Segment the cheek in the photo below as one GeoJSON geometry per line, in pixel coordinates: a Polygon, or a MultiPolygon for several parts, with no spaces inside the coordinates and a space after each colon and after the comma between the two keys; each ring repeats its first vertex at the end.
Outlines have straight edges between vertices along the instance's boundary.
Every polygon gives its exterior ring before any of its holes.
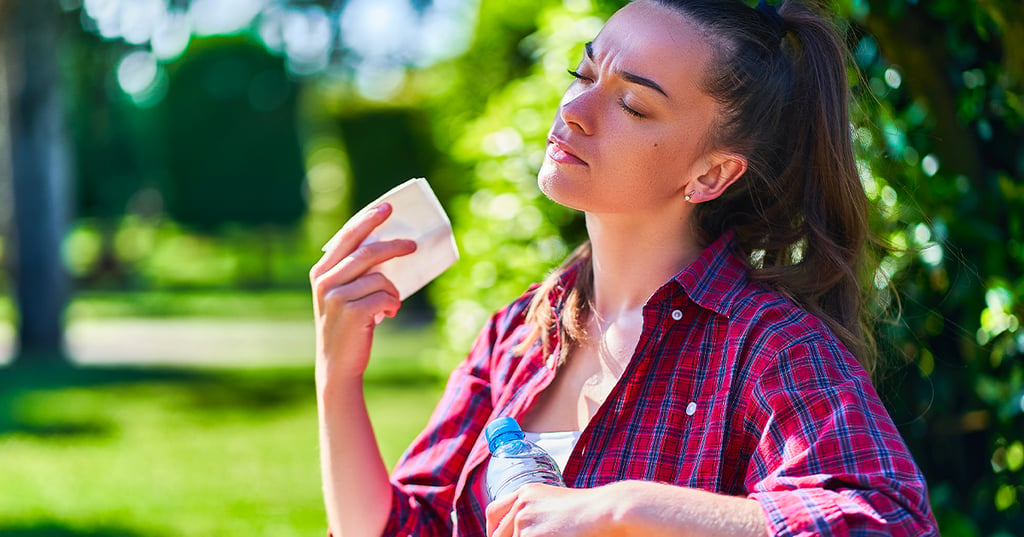
{"type": "Polygon", "coordinates": [[[638,174],[644,177],[647,188],[666,196],[672,195],[692,179],[693,161],[693,153],[687,145],[661,139],[655,142],[651,142],[639,147],[633,163],[634,169],[638,174]]]}
{"type": "Polygon", "coordinates": [[[677,176],[687,174],[692,168],[698,153],[696,146],[685,134],[675,133],[662,137],[648,146],[649,158],[660,163],[670,173],[677,176]]]}
{"type": "Polygon", "coordinates": [[[623,136],[614,143],[618,149],[618,167],[628,167],[628,171],[643,176],[659,176],[677,167],[678,150],[673,145],[659,138],[654,141],[650,139],[644,140],[634,132],[632,135],[623,136]]]}

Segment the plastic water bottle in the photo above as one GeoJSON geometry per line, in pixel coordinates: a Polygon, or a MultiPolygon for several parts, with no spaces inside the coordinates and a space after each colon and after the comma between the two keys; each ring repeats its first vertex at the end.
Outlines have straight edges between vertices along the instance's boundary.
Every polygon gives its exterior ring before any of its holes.
{"type": "Polygon", "coordinates": [[[537,445],[526,440],[524,434],[516,420],[510,417],[502,417],[496,419],[487,425],[484,432],[491,455],[487,468],[486,481],[489,496],[492,501],[513,492],[527,483],[541,483],[559,486],[565,486],[557,465],[550,455],[537,445]]]}

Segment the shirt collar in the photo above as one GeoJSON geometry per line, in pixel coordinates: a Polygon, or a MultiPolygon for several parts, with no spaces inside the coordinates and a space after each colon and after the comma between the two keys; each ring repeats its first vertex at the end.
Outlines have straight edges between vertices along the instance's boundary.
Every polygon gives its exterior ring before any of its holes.
{"type": "Polygon", "coordinates": [[[724,316],[728,315],[741,290],[749,284],[747,275],[748,269],[736,251],[735,233],[730,230],[724,233],[703,251],[699,257],[672,279],[677,282],[692,301],[700,306],[724,316]]]}
{"type": "Polygon", "coordinates": [[[575,284],[580,268],[580,262],[576,262],[561,273],[556,284],[549,293],[547,298],[555,314],[556,322],[560,322],[561,311],[564,304],[565,297],[575,284]]]}

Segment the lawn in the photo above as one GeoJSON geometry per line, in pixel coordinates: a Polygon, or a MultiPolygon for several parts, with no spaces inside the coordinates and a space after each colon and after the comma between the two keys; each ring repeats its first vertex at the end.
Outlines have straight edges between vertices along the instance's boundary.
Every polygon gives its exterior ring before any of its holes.
{"type": "MultiPolygon", "coordinates": [[[[311,367],[307,366],[246,368],[98,367],[45,371],[0,368],[0,536],[79,536],[323,536],[325,528],[319,481],[315,399],[311,367]]],[[[383,327],[367,379],[368,402],[386,463],[392,465],[415,434],[421,429],[441,392],[440,376],[424,349],[435,346],[431,331],[420,328],[383,327]]]]}

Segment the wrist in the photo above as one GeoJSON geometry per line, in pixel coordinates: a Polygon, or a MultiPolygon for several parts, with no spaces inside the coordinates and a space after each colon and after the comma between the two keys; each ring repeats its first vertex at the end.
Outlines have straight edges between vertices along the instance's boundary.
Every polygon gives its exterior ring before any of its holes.
{"type": "Polygon", "coordinates": [[[612,500],[608,512],[607,526],[610,530],[609,534],[615,536],[645,535],[642,512],[644,501],[643,481],[625,481],[615,482],[605,486],[608,490],[609,496],[612,500]]]}
{"type": "Polygon", "coordinates": [[[341,386],[362,385],[368,360],[352,360],[345,356],[330,355],[318,350],[315,359],[315,378],[318,388],[336,385],[341,386]]]}
{"type": "Polygon", "coordinates": [[[315,376],[316,391],[318,398],[321,402],[330,402],[334,404],[343,402],[347,399],[355,399],[362,400],[364,396],[364,379],[362,374],[344,373],[337,371],[321,371],[319,366],[315,376]]]}

